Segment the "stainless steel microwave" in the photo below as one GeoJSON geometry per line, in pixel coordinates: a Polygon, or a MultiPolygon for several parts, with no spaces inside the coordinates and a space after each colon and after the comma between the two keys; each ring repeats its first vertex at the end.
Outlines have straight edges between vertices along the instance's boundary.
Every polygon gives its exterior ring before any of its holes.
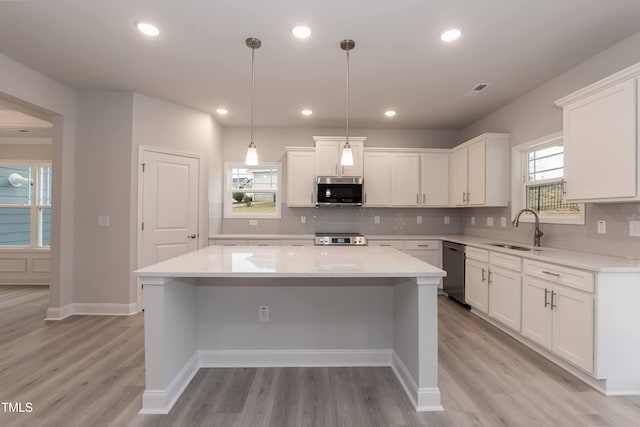
{"type": "Polygon", "coordinates": [[[363,202],[363,178],[331,177],[317,177],[316,200],[316,207],[323,206],[362,206],[363,202]]]}

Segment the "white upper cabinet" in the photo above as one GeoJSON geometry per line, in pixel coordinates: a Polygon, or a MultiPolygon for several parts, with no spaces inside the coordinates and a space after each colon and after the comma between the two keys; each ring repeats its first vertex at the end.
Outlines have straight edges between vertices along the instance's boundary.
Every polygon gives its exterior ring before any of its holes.
{"type": "Polygon", "coordinates": [[[420,205],[425,207],[430,206],[448,206],[449,200],[449,162],[447,153],[423,153],[420,157],[421,162],[420,166],[421,178],[421,192],[420,205]]]}
{"type": "Polygon", "coordinates": [[[416,153],[391,153],[391,205],[399,207],[413,207],[418,206],[420,198],[420,154],[416,153]]]}
{"type": "Polygon", "coordinates": [[[390,168],[390,154],[385,152],[365,152],[364,157],[364,205],[370,207],[388,207],[390,204],[390,191],[391,187],[390,168]]]}
{"type": "Polygon", "coordinates": [[[350,137],[349,142],[352,149],[354,162],[354,166],[341,166],[341,161],[342,151],[345,144],[345,137],[331,137],[313,136],[316,145],[315,168],[316,176],[330,176],[359,177],[363,177],[363,150],[365,137],[350,137]]]}
{"type": "Polygon", "coordinates": [[[570,201],[610,202],[633,201],[640,200],[640,174],[638,168],[640,161],[640,150],[637,133],[640,120],[638,105],[639,94],[638,81],[640,74],[640,63],[619,72],[555,102],[563,109],[563,130],[565,165],[566,199],[570,201]]]}
{"type": "Polygon", "coordinates": [[[451,182],[450,201],[451,206],[508,206],[508,184],[510,180],[508,159],[509,143],[509,134],[483,134],[454,148],[451,154],[450,171],[451,182]]]}
{"type": "Polygon", "coordinates": [[[287,151],[287,168],[286,172],[287,192],[287,207],[315,207],[315,181],[316,175],[314,170],[315,164],[315,152],[311,149],[301,149],[295,150],[287,151]]]}

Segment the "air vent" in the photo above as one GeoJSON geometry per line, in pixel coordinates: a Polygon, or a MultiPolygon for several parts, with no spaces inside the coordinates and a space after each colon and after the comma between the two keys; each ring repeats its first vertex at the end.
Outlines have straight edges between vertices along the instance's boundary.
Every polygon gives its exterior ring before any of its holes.
{"type": "Polygon", "coordinates": [[[479,83],[466,93],[465,96],[475,96],[479,93],[483,91],[489,86],[490,86],[490,83],[479,83]]]}

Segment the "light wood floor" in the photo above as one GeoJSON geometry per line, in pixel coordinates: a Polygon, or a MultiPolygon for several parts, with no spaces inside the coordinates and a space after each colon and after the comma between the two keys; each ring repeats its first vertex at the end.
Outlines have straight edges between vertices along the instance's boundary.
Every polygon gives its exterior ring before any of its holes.
{"type": "Polygon", "coordinates": [[[138,416],[144,384],[143,316],[119,317],[76,316],[57,322],[43,321],[47,306],[47,289],[27,287],[0,287],[0,402],[33,402],[33,412],[21,414],[0,413],[0,426],[297,426],[395,426],[414,425],[449,426],[640,426],[640,397],[607,398],[444,297],[440,299],[439,380],[445,412],[415,413],[391,370],[387,368],[285,368],[263,369],[204,369],[199,372],[170,413],[165,416],[138,416]]]}

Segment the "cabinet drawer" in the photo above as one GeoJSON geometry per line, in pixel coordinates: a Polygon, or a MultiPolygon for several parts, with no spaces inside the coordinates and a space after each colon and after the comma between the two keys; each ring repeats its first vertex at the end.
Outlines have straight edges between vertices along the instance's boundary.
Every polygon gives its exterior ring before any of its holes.
{"type": "Polygon", "coordinates": [[[386,246],[394,248],[398,250],[404,250],[404,241],[400,240],[369,240],[367,245],[374,246],[386,246]]]}
{"type": "Polygon", "coordinates": [[[314,241],[309,239],[283,239],[285,240],[281,240],[281,245],[284,246],[314,246],[314,241]]]}
{"type": "Polygon", "coordinates": [[[270,239],[253,239],[255,240],[250,240],[248,241],[248,245],[253,246],[279,246],[281,245],[280,240],[270,239]]]}
{"type": "Polygon", "coordinates": [[[551,282],[563,285],[588,292],[594,292],[594,273],[581,270],[546,263],[529,260],[524,260],[524,270],[525,274],[535,277],[541,278],[551,282]]]}
{"type": "Polygon", "coordinates": [[[405,249],[410,250],[440,250],[441,246],[441,242],[438,240],[405,240],[405,249]]]}
{"type": "Polygon", "coordinates": [[[489,252],[488,250],[480,249],[474,247],[466,246],[465,252],[466,258],[471,259],[473,259],[487,263],[489,262],[489,252]]]}
{"type": "Polygon", "coordinates": [[[230,239],[221,239],[219,240],[215,240],[215,246],[244,246],[248,244],[246,240],[230,239]]]}
{"type": "Polygon", "coordinates": [[[522,272],[522,260],[520,257],[501,253],[497,252],[490,252],[490,264],[493,266],[499,266],[511,270],[518,272],[522,272]]]}

